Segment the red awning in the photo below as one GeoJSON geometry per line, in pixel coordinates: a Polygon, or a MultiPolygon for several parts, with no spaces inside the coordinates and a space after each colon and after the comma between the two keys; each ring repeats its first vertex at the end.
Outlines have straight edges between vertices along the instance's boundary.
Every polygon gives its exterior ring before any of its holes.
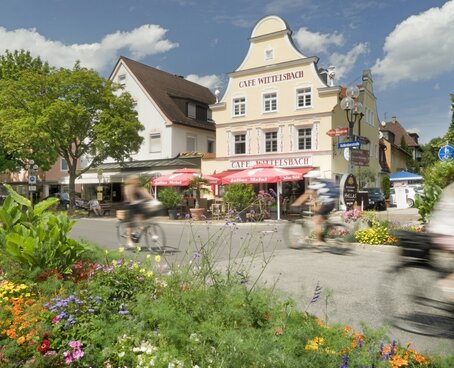
{"type": "MultiPolygon", "coordinates": [[[[225,177],[226,176],[239,172],[244,171],[242,170],[228,170],[217,173],[214,173],[209,176],[212,176],[221,179],[225,177]]],[[[314,169],[314,167],[306,167],[294,168],[292,167],[287,169],[298,172],[304,175],[310,171],[314,169]]]]}
{"type": "Polygon", "coordinates": [[[310,171],[314,169],[314,167],[305,167],[295,168],[291,167],[291,168],[288,169],[294,171],[295,171],[300,173],[304,175],[310,171]]]}
{"type": "Polygon", "coordinates": [[[229,175],[242,171],[243,170],[226,170],[228,171],[223,171],[219,173],[214,173],[210,175],[212,176],[221,179],[226,176],[229,175]]]}

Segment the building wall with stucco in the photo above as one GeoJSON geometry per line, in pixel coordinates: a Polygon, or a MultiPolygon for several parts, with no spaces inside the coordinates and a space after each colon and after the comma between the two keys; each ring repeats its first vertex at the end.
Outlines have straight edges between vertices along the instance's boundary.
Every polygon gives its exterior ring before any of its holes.
{"type": "MultiPolygon", "coordinates": [[[[256,163],[264,162],[286,168],[319,168],[324,177],[340,179],[341,175],[348,172],[349,165],[342,151],[336,147],[338,142],[345,141],[347,137],[331,137],[326,134],[329,130],[348,126],[344,111],[339,106],[342,88],[334,85],[334,76],[329,74],[330,70],[319,70],[317,57],[307,57],[300,52],[293,43],[291,32],[284,20],[276,16],[267,16],[257,22],[251,33],[249,50],[239,67],[229,74],[229,82],[224,94],[218,102],[211,106],[216,127],[216,159],[204,161],[202,167],[204,173],[243,169],[252,166],[256,163]],[[238,141],[246,147],[239,149],[238,141]]],[[[365,98],[365,102],[375,113],[374,118],[376,125],[364,128],[364,134],[370,135],[371,159],[369,163],[374,170],[378,170],[378,121],[373,93],[369,93],[365,98]]]]}

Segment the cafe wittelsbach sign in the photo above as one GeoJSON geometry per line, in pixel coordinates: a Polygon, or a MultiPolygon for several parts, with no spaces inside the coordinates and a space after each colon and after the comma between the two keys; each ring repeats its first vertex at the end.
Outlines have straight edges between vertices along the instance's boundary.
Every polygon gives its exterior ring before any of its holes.
{"type": "Polygon", "coordinates": [[[230,169],[243,169],[251,167],[258,164],[269,164],[278,167],[302,167],[311,165],[311,156],[302,156],[304,157],[282,158],[261,158],[246,160],[230,160],[230,169]]]}
{"type": "Polygon", "coordinates": [[[259,77],[239,81],[239,88],[252,87],[274,83],[282,82],[297,79],[303,78],[304,74],[302,70],[299,71],[282,73],[259,77]]]}

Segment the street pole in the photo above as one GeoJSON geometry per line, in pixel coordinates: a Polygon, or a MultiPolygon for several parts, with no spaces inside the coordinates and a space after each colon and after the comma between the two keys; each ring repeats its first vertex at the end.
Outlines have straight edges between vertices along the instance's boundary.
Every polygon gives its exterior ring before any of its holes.
{"type": "MultiPolygon", "coordinates": [[[[356,123],[360,124],[361,120],[364,115],[363,110],[363,105],[358,99],[360,92],[359,88],[356,86],[352,86],[347,88],[346,92],[346,96],[342,99],[340,104],[342,109],[346,112],[346,117],[348,122],[349,130],[349,142],[353,141],[354,137],[353,129],[356,123]]],[[[354,163],[353,160],[353,147],[349,147],[349,162],[348,173],[353,174],[354,163]]]]}

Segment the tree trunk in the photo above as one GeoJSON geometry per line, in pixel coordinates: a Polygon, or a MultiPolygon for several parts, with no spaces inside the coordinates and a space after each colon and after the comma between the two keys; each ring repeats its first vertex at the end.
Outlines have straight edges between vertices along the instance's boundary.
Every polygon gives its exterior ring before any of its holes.
{"type": "Polygon", "coordinates": [[[73,165],[69,166],[68,164],[69,170],[69,190],[70,204],[68,212],[69,214],[73,214],[75,210],[75,190],[76,170],[76,165],[73,165]]]}

